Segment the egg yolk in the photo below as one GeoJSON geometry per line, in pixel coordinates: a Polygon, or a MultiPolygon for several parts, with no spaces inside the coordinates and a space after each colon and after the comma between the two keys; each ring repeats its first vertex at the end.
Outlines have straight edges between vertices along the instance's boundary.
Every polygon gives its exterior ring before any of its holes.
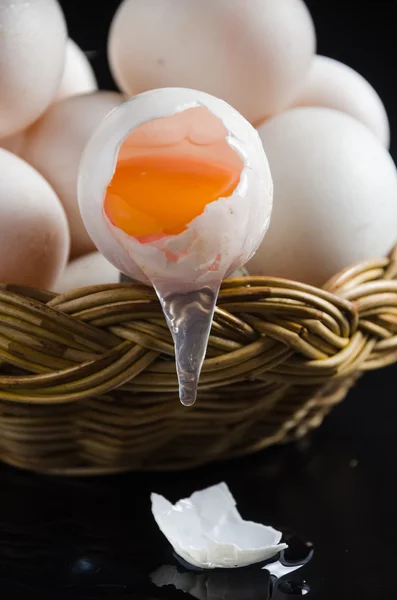
{"type": "Polygon", "coordinates": [[[222,197],[230,196],[238,185],[241,172],[237,167],[200,156],[171,154],[135,156],[119,160],[112,178],[107,188],[104,203],[104,211],[110,222],[129,235],[145,241],[145,237],[178,234],[183,232],[192,220],[203,213],[206,205],[222,197]]]}

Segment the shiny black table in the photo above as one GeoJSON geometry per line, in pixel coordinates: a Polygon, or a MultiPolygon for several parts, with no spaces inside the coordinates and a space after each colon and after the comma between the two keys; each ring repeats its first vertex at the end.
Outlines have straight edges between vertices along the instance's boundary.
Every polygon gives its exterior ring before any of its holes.
{"type": "MultiPolygon", "coordinates": [[[[393,367],[366,376],[316,433],[297,444],[271,449],[247,459],[214,465],[185,473],[137,474],[91,479],[72,479],[52,478],[21,472],[5,467],[0,468],[0,590],[3,598],[35,597],[56,599],[83,598],[130,598],[136,600],[175,600],[194,597],[169,585],[158,587],[152,581],[157,570],[168,565],[178,574],[178,564],[153,519],[150,508],[150,492],[155,491],[174,501],[204,487],[224,480],[229,484],[244,518],[270,524],[314,543],[313,559],[299,570],[285,576],[273,585],[272,600],[292,598],[282,589],[301,593],[302,586],[310,589],[306,597],[314,600],[391,599],[396,597],[394,562],[397,557],[395,542],[397,527],[397,491],[394,483],[397,458],[397,411],[393,392],[397,378],[397,368],[393,367]]],[[[271,596],[266,573],[257,568],[240,572],[236,579],[235,572],[220,576],[197,574],[191,576],[187,587],[191,590],[193,577],[201,577],[196,586],[201,590],[199,598],[231,600],[265,600],[271,596]]]]}

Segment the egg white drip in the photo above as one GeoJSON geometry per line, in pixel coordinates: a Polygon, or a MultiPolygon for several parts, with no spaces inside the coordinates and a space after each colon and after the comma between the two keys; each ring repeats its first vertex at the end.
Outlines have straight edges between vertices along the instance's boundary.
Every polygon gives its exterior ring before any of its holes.
{"type": "Polygon", "coordinates": [[[146,92],[128,101],[110,113],[89,142],[82,159],[79,182],[79,194],[80,208],[88,231],[102,253],[121,271],[133,278],[148,284],[154,280],[169,284],[173,292],[189,291],[212,285],[243,265],[252,257],[269,226],[273,187],[268,163],[258,133],[240,114],[224,102],[207,94],[193,90],[177,89],[165,89],[146,92]],[[185,231],[177,235],[169,235],[157,241],[143,244],[110,223],[103,210],[103,203],[106,189],[115,171],[120,147],[133,130],[144,123],[163,117],[167,117],[193,107],[205,107],[222,122],[228,134],[225,139],[229,145],[241,158],[244,164],[238,185],[230,196],[220,198],[206,205],[204,211],[190,222],[185,231]],[[175,254],[184,253],[176,262],[170,262],[166,256],[167,251],[175,254]],[[125,133],[125,121],[130,121],[131,125],[125,133]]]}

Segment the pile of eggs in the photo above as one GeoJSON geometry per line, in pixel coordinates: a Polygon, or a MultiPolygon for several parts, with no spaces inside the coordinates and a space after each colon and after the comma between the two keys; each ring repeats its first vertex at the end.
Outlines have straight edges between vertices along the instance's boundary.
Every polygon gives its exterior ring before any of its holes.
{"type": "MultiPolygon", "coordinates": [[[[99,243],[94,223],[87,227],[91,217],[80,213],[78,197],[78,176],[84,150],[93,140],[104,118],[131,97],[158,88],[174,88],[171,104],[177,106],[180,87],[227,101],[257,130],[268,161],[274,186],[273,211],[269,230],[247,267],[250,274],[286,277],[319,286],[339,270],[355,262],[386,255],[397,240],[397,171],[389,153],[389,127],[385,108],[372,86],[354,70],[331,58],[316,55],[316,39],[313,21],[303,0],[188,0],[122,0],[109,28],[108,57],[111,71],[120,92],[99,91],[91,65],[82,51],[68,36],[66,21],[57,0],[2,0],[0,7],[0,282],[32,286],[62,292],[81,286],[119,281],[122,260],[107,261],[106,243],[99,243]]],[[[154,107],[149,119],[161,117],[154,107]]],[[[141,114],[136,114],[136,122],[145,122],[141,114]]],[[[134,111],[144,110],[137,101],[134,111]]],[[[244,204],[239,219],[243,222],[244,204]]]]}

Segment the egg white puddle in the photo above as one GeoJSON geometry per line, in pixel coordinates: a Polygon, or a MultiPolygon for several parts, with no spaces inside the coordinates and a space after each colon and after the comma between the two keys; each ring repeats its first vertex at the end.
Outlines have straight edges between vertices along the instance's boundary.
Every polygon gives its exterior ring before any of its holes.
{"type": "Polygon", "coordinates": [[[204,571],[197,572],[186,569],[182,570],[174,565],[164,565],[151,574],[151,581],[157,587],[173,586],[176,590],[181,591],[199,600],[211,600],[225,598],[232,600],[239,600],[271,598],[273,585],[272,577],[278,579],[302,567],[285,568],[279,561],[260,569],[242,573],[240,570],[204,571]],[[268,577],[263,571],[268,571],[268,577]]]}

